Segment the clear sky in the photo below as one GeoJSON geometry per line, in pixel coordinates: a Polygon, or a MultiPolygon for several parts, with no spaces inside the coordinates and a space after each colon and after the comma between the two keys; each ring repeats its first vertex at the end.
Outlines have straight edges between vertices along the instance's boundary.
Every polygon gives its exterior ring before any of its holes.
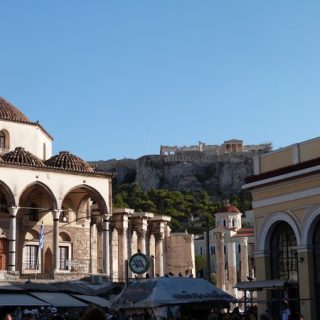
{"type": "Polygon", "coordinates": [[[319,136],[320,96],[320,1],[282,0],[254,1],[240,0],[102,0],[4,1],[0,2],[0,95],[15,105],[33,121],[39,120],[54,138],[54,153],[65,149],[87,160],[134,158],[147,154],[158,154],[161,145],[183,145],[196,144],[199,140],[211,144],[221,144],[225,140],[233,138],[243,139],[246,144],[272,142],[276,148],[319,136]]]}

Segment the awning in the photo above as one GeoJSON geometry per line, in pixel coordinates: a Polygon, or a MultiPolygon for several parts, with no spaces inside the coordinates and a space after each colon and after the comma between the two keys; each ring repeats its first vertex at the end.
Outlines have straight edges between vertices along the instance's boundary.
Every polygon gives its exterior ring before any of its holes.
{"type": "Polygon", "coordinates": [[[13,294],[7,293],[5,294],[0,294],[0,307],[13,306],[49,306],[49,304],[36,298],[26,294],[13,294]]]}
{"type": "Polygon", "coordinates": [[[97,296],[81,295],[77,295],[73,294],[74,297],[83,301],[88,302],[97,306],[104,308],[110,308],[112,305],[111,301],[108,300],[97,296]]]}
{"type": "Polygon", "coordinates": [[[71,307],[69,308],[78,307],[88,307],[88,304],[76,299],[69,295],[64,293],[52,292],[31,292],[30,294],[36,297],[37,298],[42,300],[55,307],[71,307]]]}
{"type": "Polygon", "coordinates": [[[251,281],[239,282],[233,287],[239,289],[237,290],[248,291],[256,291],[264,289],[277,289],[286,287],[291,286],[296,286],[297,284],[296,282],[280,279],[276,279],[274,280],[267,280],[251,281]]]}

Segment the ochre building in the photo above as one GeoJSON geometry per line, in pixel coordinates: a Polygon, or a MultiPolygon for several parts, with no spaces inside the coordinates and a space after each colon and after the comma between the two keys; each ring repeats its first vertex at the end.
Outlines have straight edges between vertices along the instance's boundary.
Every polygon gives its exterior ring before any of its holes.
{"type": "Polygon", "coordinates": [[[255,254],[256,272],[257,280],[264,280],[266,288],[272,282],[278,286],[278,290],[266,289],[258,292],[260,302],[259,307],[260,312],[269,307],[279,313],[281,301],[286,299],[292,309],[298,309],[303,314],[305,319],[320,319],[320,137],[292,145],[267,154],[261,154],[255,158],[254,175],[247,178],[246,183],[243,187],[250,190],[252,195],[255,220],[256,249],[255,254]]]}

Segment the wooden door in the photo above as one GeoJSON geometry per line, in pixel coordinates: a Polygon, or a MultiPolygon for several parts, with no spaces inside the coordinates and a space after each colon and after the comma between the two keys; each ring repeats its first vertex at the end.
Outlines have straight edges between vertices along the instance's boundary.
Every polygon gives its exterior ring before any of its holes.
{"type": "Polygon", "coordinates": [[[0,270],[7,270],[8,268],[8,240],[5,238],[0,238],[0,270]]]}

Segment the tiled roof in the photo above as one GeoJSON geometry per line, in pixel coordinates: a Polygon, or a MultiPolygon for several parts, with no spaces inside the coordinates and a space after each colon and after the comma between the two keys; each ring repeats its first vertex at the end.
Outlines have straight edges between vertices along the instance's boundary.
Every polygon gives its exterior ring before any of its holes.
{"type": "Polygon", "coordinates": [[[219,210],[217,213],[240,213],[239,209],[236,207],[232,205],[228,204],[226,205],[220,209],[219,210]]]}
{"type": "Polygon", "coordinates": [[[94,172],[94,168],[89,164],[80,158],[66,151],[62,151],[57,155],[56,155],[45,161],[45,163],[47,166],[68,170],[70,170],[82,172],[87,172],[92,173],[94,172]]]}
{"type": "Polygon", "coordinates": [[[232,237],[250,237],[254,236],[254,229],[252,228],[242,228],[238,229],[236,234],[232,237]]]}
{"type": "Polygon", "coordinates": [[[12,151],[7,153],[2,156],[3,161],[6,163],[21,165],[33,166],[40,167],[44,167],[44,163],[41,160],[31,153],[25,150],[21,147],[17,147],[12,151]]]}
{"type": "Polygon", "coordinates": [[[22,167],[26,169],[46,171],[55,172],[59,172],[71,174],[91,176],[95,176],[100,177],[102,176],[114,178],[117,174],[103,171],[97,171],[91,166],[80,158],[68,153],[67,157],[66,152],[62,152],[58,155],[51,158],[44,162],[31,153],[25,150],[21,147],[18,147],[14,150],[9,152],[1,156],[0,157],[0,166],[2,167],[6,166],[15,167],[22,167]],[[59,157],[62,153],[65,157],[61,156],[60,159],[59,157]],[[58,159],[62,160],[59,163],[58,159]]]}
{"type": "Polygon", "coordinates": [[[250,183],[269,178],[285,174],[304,169],[319,165],[320,165],[320,156],[319,158],[315,158],[310,160],[305,161],[295,164],[283,167],[256,175],[254,175],[250,176],[245,179],[245,183],[250,183]]]}
{"type": "Polygon", "coordinates": [[[0,119],[14,121],[28,123],[30,123],[30,120],[21,112],[13,105],[4,99],[5,98],[0,97],[0,119]]]}

